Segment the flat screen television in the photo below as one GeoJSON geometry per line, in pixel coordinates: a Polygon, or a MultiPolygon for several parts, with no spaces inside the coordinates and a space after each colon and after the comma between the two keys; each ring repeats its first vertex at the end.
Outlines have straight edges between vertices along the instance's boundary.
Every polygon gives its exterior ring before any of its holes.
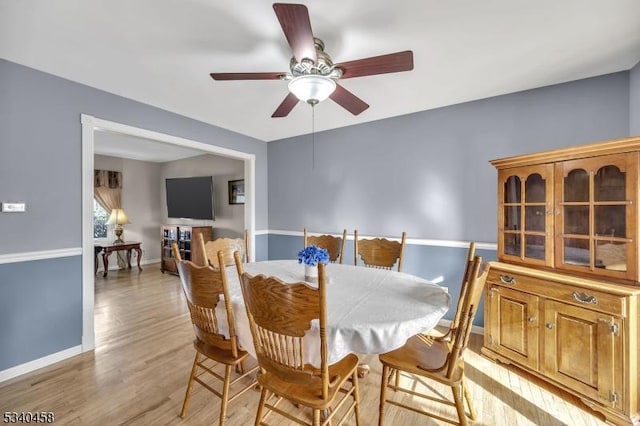
{"type": "Polygon", "coordinates": [[[169,218],[181,218],[192,219],[215,220],[214,203],[214,197],[213,176],[203,176],[201,177],[169,178],[165,179],[166,185],[166,192],[167,212],[169,218]]]}

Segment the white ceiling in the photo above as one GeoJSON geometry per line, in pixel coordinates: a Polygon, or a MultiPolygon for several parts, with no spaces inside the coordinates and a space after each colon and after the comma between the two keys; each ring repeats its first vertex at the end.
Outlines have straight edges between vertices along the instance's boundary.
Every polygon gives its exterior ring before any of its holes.
{"type": "MultiPolygon", "coordinates": [[[[640,60],[640,0],[464,0],[454,1],[432,0],[327,0],[299,2],[308,5],[314,35],[324,40],[327,51],[336,63],[410,49],[414,52],[415,69],[409,72],[348,79],[340,83],[372,106],[356,118],[329,99],[316,106],[315,131],[324,130],[426,110],[477,99],[630,69],[640,60]]],[[[287,118],[271,119],[271,114],[287,94],[286,81],[212,81],[209,72],[237,72],[286,71],[291,52],[269,1],[259,0],[228,1],[218,0],[0,0],[0,57],[266,141],[312,132],[311,107],[300,103],[287,118]]]]}
{"type": "Polygon", "coordinates": [[[205,152],[176,145],[119,133],[107,131],[98,131],[94,133],[94,154],[104,155],[135,160],[161,163],[194,157],[205,154],[205,152]]]}

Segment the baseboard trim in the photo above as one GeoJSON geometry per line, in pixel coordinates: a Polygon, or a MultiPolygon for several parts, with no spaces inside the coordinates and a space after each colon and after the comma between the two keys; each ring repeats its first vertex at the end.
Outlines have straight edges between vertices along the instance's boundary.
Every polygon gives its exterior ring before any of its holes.
{"type": "MultiPolygon", "coordinates": [[[[425,239],[415,238],[406,238],[406,244],[411,245],[434,246],[440,247],[461,248],[468,249],[470,243],[469,241],[447,240],[425,239]]],[[[270,230],[265,231],[271,235],[298,236],[303,237],[304,233],[300,231],[270,230]]],[[[497,243],[480,242],[476,242],[476,249],[490,250],[497,251],[497,243]]],[[[359,238],[375,238],[376,236],[359,235],[359,238]]],[[[347,240],[352,240],[354,239],[353,235],[347,234],[347,240]]],[[[400,238],[385,237],[388,239],[400,241],[400,238]]],[[[342,234],[328,234],[338,237],[342,237],[342,234]]],[[[321,235],[318,233],[309,233],[309,235],[321,235]]]]}
{"type": "MultiPolygon", "coordinates": [[[[148,264],[161,263],[161,258],[153,259],[146,259],[142,258],[140,265],[143,266],[148,264]]],[[[120,269],[117,264],[117,260],[114,256],[114,260],[110,260],[110,264],[109,271],[119,270],[120,269]]],[[[101,258],[99,260],[98,272],[104,272],[101,258]]],[[[137,269],[137,264],[135,259],[132,259],[132,269],[137,269]]]]}
{"type": "Polygon", "coordinates": [[[51,354],[41,358],[1,371],[0,372],[0,382],[6,381],[13,378],[36,370],[53,364],[66,359],[77,355],[82,352],[82,346],[78,345],[56,353],[51,354]]]}
{"type": "Polygon", "coordinates": [[[81,246],[76,248],[70,248],[49,250],[30,252],[4,254],[0,255],[0,264],[4,264],[13,263],[33,261],[75,256],[79,256],[82,255],[82,250],[81,246]]]}

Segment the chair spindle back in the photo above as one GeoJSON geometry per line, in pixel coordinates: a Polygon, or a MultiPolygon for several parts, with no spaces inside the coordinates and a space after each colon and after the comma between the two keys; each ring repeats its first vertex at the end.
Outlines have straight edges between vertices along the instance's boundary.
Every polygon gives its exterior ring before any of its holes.
{"type": "Polygon", "coordinates": [[[336,237],[328,234],[312,236],[308,235],[306,227],[304,230],[304,240],[303,244],[305,248],[309,245],[315,245],[328,251],[330,262],[343,264],[344,248],[346,239],[347,229],[343,230],[342,237],[336,237]]]}
{"type": "MultiPolygon", "coordinates": [[[[190,261],[178,261],[177,265],[184,292],[186,297],[192,322],[197,340],[207,344],[231,351],[234,357],[238,357],[238,350],[233,311],[228,288],[226,272],[224,268],[216,270],[208,266],[199,266],[190,261]],[[227,323],[230,337],[226,338],[220,331],[219,325],[215,313],[216,306],[223,300],[226,313],[227,323]]],[[[218,254],[218,262],[224,262],[222,250],[218,254]]]]}
{"type": "Polygon", "coordinates": [[[384,238],[364,239],[358,239],[358,231],[354,230],[354,265],[358,265],[358,258],[359,256],[366,267],[391,270],[397,262],[397,270],[401,273],[406,237],[406,232],[403,232],[400,242],[389,240],[384,238]]]}
{"type": "Polygon", "coordinates": [[[269,277],[262,275],[252,276],[247,273],[242,274],[241,284],[258,362],[261,368],[285,381],[307,386],[322,380],[322,397],[326,398],[328,394],[329,379],[328,374],[328,352],[326,332],[326,297],[324,264],[318,264],[318,288],[314,288],[303,282],[288,284],[275,277],[269,277]],[[305,362],[305,333],[310,330],[312,320],[319,320],[321,365],[319,369],[310,365],[305,362]]]}

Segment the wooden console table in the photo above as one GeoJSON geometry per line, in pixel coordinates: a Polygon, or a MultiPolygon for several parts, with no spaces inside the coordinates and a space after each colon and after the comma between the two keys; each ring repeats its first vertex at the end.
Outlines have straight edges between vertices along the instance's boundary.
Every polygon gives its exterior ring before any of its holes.
{"type": "Polygon", "coordinates": [[[95,254],[96,258],[100,251],[102,254],[104,269],[103,277],[106,277],[108,272],[108,258],[111,253],[115,251],[127,251],[127,260],[128,268],[131,269],[131,262],[132,250],[135,250],[137,253],[137,265],[139,270],[143,270],[141,269],[140,264],[142,253],[141,246],[141,242],[128,242],[127,241],[120,243],[115,243],[106,245],[102,245],[102,249],[99,251],[96,246],[95,254]]]}

